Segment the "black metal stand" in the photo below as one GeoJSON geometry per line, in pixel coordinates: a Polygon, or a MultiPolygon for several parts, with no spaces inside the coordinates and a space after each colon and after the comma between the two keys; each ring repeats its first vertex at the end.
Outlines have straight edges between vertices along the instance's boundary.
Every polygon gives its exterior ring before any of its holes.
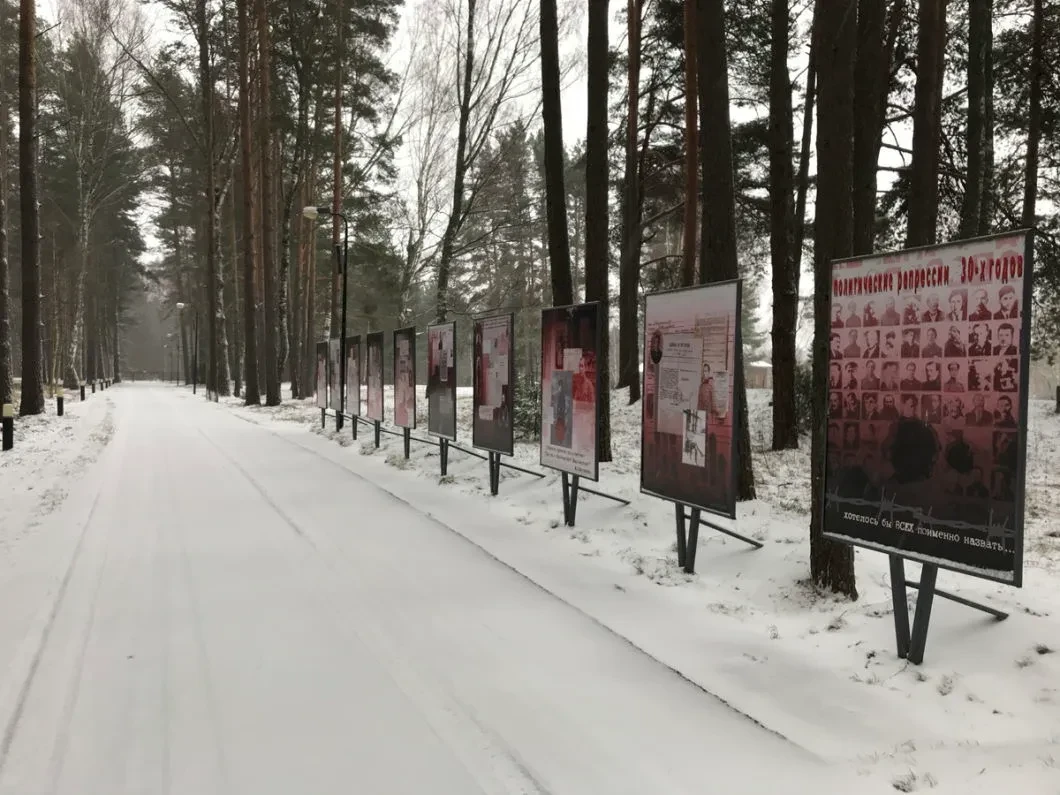
{"type": "Polygon", "coordinates": [[[80,388],[80,399],[83,403],[86,398],[86,392],[85,385],[81,383],[80,388]]]}
{"type": "Polygon", "coordinates": [[[341,432],[343,425],[343,420],[344,418],[341,409],[335,412],[336,422],[336,432],[341,432]]]}
{"type": "Polygon", "coordinates": [[[2,420],[2,443],[0,443],[0,447],[4,451],[8,451],[12,449],[14,440],[13,431],[14,433],[14,416],[9,416],[6,410],[2,420]]]}
{"type": "Polygon", "coordinates": [[[64,416],[64,395],[56,395],[57,416],[64,416]]]}
{"type": "Polygon", "coordinates": [[[320,410],[321,414],[321,425],[322,429],[326,428],[326,409],[323,408],[320,410]]]}
{"type": "Polygon", "coordinates": [[[563,472],[561,477],[564,517],[565,524],[571,527],[575,526],[577,501],[580,493],[595,495],[625,505],[630,505],[629,500],[605,493],[580,485],[580,476],[563,472]]]}
{"type": "Polygon", "coordinates": [[[406,460],[410,458],[410,428],[403,428],[403,453],[406,460]]]}
{"type": "Polygon", "coordinates": [[[675,516],[678,564],[683,568],[686,573],[694,573],[699,531],[701,525],[741,541],[757,549],[764,545],[760,542],[703,519],[701,510],[681,503],[675,503],[675,516]],[[687,506],[689,513],[684,513],[687,506]]]}
{"type": "Polygon", "coordinates": [[[576,475],[572,476],[565,472],[561,474],[563,506],[564,521],[567,526],[572,527],[575,525],[577,503],[578,501],[579,482],[580,478],[576,475]]]}
{"type": "Polygon", "coordinates": [[[489,472],[489,478],[490,492],[492,496],[496,496],[499,492],[499,478],[501,463],[501,457],[500,453],[488,452],[489,472]]]}
{"type": "Polygon", "coordinates": [[[353,415],[351,419],[352,433],[352,439],[356,441],[358,437],[358,433],[359,417],[353,415]]]}
{"type": "Polygon", "coordinates": [[[374,446],[377,450],[380,446],[380,432],[381,426],[379,421],[374,421],[374,446]]]}
{"type": "Polygon", "coordinates": [[[439,439],[440,455],[440,471],[441,477],[447,477],[449,445],[449,440],[445,439],[439,439]]]}
{"type": "Polygon", "coordinates": [[[97,382],[93,381],[91,387],[92,394],[96,394],[96,383],[97,382]]]}
{"type": "Polygon", "coordinates": [[[922,565],[920,582],[906,580],[904,568],[904,558],[893,554],[889,556],[897,652],[897,656],[919,666],[923,661],[934,596],[940,597],[991,615],[999,622],[1009,617],[1008,613],[964,598],[936,588],[938,565],[926,563],[922,565]],[[912,628],[910,629],[906,592],[906,587],[918,590],[918,594],[912,628]]]}

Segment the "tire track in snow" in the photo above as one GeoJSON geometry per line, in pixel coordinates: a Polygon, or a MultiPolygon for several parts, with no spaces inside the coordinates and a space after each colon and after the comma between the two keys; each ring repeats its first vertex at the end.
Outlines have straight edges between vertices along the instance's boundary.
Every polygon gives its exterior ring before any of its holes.
{"type": "MultiPolygon", "coordinates": [[[[443,680],[430,666],[413,666],[407,661],[415,655],[405,648],[397,648],[397,642],[390,636],[369,628],[381,623],[380,616],[402,616],[404,612],[364,592],[358,592],[357,603],[365,607],[356,611],[356,620],[339,625],[341,631],[350,633],[382,663],[390,679],[421,711],[435,736],[454,753],[471,775],[477,779],[483,778],[482,762],[467,758],[472,754],[485,754],[488,759],[488,775],[495,777],[494,784],[510,795],[552,795],[551,791],[529,767],[514,748],[493,730],[486,726],[469,707],[456,697],[453,684],[447,679],[443,680]],[[477,736],[477,744],[468,737],[469,731],[477,736]],[[471,745],[478,745],[475,751],[468,750],[471,745]]],[[[326,551],[316,539],[278,505],[269,492],[239,461],[196,425],[198,433],[241,473],[243,477],[301,541],[305,542],[319,556],[322,563],[342,584],[350,573],[334,561],[341,560],[348,569],[351,562],[345,549],[330,542],[326,551]]],[[[342,608],[343,615],[353,613],[346,602],[342,608]]]]}
{"type": "Polygon", "coordinates": [[[739,709],[724,698],[708,689],[677,668],[663,661],[581,608],[536,581],[516,567],[494,554],[435,515],[404,499],[363,475],[350,469],[339,462],[306,445],[277,432],[265,425],[243,416],[238,412],[230,412],[237,418],[262,430],[291,446],[311,454],[375,489],[396,503],[417,513],[476,549],[482,554],[509,570],[536,588],[570,608],[632,649],[664,668],[672,674],[757,727],[773,735],[787,743],[816,757],[810,750],[781,732],[763,723],[753,716],[739,709]]]}

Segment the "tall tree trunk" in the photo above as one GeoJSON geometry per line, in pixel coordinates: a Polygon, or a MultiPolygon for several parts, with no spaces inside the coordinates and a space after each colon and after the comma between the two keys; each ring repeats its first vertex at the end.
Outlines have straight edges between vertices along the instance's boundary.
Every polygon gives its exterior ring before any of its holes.
{"type": "Polygon", "coordinates": [[[959,235],[962,239],[976,236],[980,227],[987,155],[986,150],[987,118],[987,63],[992,57],[992,0],[969,0],[968,62],[967,69],[968,91],[967,125],[966,132],[967,162],[964,196],[962,202],[959,235]]]}
{"type": "Polygon", "coordinates": [[[207,209],[206,228],[206,284],[208,317],[207,326],[207,357],[208,367],[206,381],[207,389],[219,392],[219,327],[223,321],[223,307],[221,303],[224,282],[219,279],[217,263],[217,202],[215,145],[213,107],[213,78],[210,59],[210,34],[207,12],[207,0],[196,0],[199,75],[204,131],[205,181],[205,193],[207,209]]]}
{"type": "MultiPolygon", "coordinates": [[[[859,0],[857,8],[857,46],[855,60],[855,81],[858,88],[854,97],[853,223],[853,239],[854,253],[870,253],[874,246],[876,215],[878,166],[890,79],[890,38],[886,35],[887,11],[887,0],[859,0]]],[[[898,17],[903,0],[896,3],[894,18],[898,17]]]]}
{"type": "Polygon", "coordinates": [[[36,11],[35,0],[20,0],[19,37],[19,125],[22,286],[22,369],[20,416],[43,414],[45,404],[43,384],[41,330],[41,279],[36,161],[37,146],[36,129],[36,11]]]}
{"type": "Polygon", "coordinates": [[[250,41],[248,0],[238,0],[239,78],[238,110],[239,116],[241,152],[243,290],[245,393],[245,405],[260,405],[257,340],[256,295],[257,295],[254,208],[255,203],[253,174],[254,166],[253,130],[251,122],[249,60],[250,41]]]}
{"type": "Polygon", "coordinates": [[[1028,133],[1024,191],[1021,222],[1023,227],[1030,228],[1035,226],[1039,159],[1039,150],[1042,122],[1043,43],[1044,37],[1043,0],[1034,0],[1032,24],[1031,43],[1030,104],[1028,119],[1028,133]]]}
{"type": "Polygon", "coordinates": [[[558,26],[556,0],[541,0],[540,23],[542,83],[542,102],[546,211],[548,234],[548,244],[553,306],[574,304],[567,219],[567,206],[564,179],[565,164],[562,123],[558,42],[558,26]]]}
{"type": "MultiPolygon", "coordinates": [[[[735,195],[729,105],[728,66],[725,32],[725,0],[698,0],[698,81],[701,150],[703,176],[700,254],[700,282],[739,278],[735,224],[735,195]]],[[[734,366],[736,402],[739,407],[737,422],[738,472],[737,495],[738,500],[755,499],[755,490],[742,350],[737,350],[734,366]]]]}
{"type": "Polygon", "coordinates": [[[682,286],[690,286],[695,283],[696,271],[695,265],[697,232],[696,227],[698,204],[697,196],[698,160],[699,149],[697,134],[697,64],[696,41],[697,37],[696,8],[698,0],[684,2],[685,106],[685,153],[684,172],[685,180],[682,267],[682,286]]]}
{"type": "Polygon", "coordinates": [[[819,97],[817,145],[817,163],[829,165],[819,170],[816,202],[815,259],[814,265],[813,422],[811,461],[811,494],[810,557],[812,578],[818,586],[857,598],[852,547],[822,538],[823,500],[823,479],[826,462],[828,359],[830,325],[831,264],[834,259],[849,256],[853,245],[853,212],[852,201],[854,114],[855,20],[847,0],[819,0],[817,42],[819,97]]]}
{"type": "Polygon", "coordinates": [[[995,160],[994,147],[994,102],[993,98],[994,80],[992,36],[991,30],[991,41],[985,68],[986,83],[985,96],[985,115],[983,149],[984,164],[979,213],[978,235],[988,235],[993,229],[995,160]]]}
{"type": "Polygon", "coordinates": [[[620,258],[619,331],[619,386],[629,387],[629,401],[631,405],[641,398],[639,331],[638,320],[641,248],[642,250],[642,206],[640,184],[640,161],[638,157],[641,54],[641,17],[644,0],[627,0],[628,56],[627,89],[628,98],[623,205],[623,226],[620,258]]]}
{"type": "Polygon", "coordinates": [[[805,219],[809,179],[809,168],[813,139],[813,121],[816,92],[817,62],[817,48],[814,43],[817,29],[817,16],[816,7],[811,28],[811,43],[808,61],[799,167],[796,183],[796,199],[794,223],[794,239],[791,253],[797,269],[801,272],[801,266],[806,225],[805,219]]]}
{"type": "Polygon", "coordinates": [[[269,23],[265,0],[256,0],[256,9],[259,55],[259,89],[262,124],[261,131],[262,172],[260,176],[261,232],[264,281],[265,361],[266,405],[275,406],[281,402],[277,344],[275,226],[277,207],[274,194],[275,178],[274,170],[270,86],[270,54],[269,23]]]}
{"type": "Polygon", "coordinates": [[[799,260],[792,256],[794,229],[793,188],[793,117],[790,74],[788,70],[790,15],[788,0],[772,0],[772,20],[770,74],[770,187],[771,229],[770,233],[773,299],[772,318],[773,423],[772,446],[774,450],[798,448],[798,422],[795,397],[796,331],[798,308],[799,260]]]}
{"type": "Polygon", "coordinates": [[[946,35],[946,0],[920,0],[913,139],[913,149],[908,208],[907,245],[911,247],[933,244],[937,239],[939,185],[938,185],[941,126],[941,103],[946,35]]]}
{"type": "Polygon", "coordinates": [[[608,222],[608,133],[607,110],[608,84],[608,0],[589,0],[588,11],[587,74],[588,101],[587,105],[585,219],[586,301],[600,301],[602,338],[600,344],[599,380],[602,385],[599,396],[598,457],[601,462],[611,462],[610,417],[610,400],[611,384],[609,363],[610,357],[608,222]]]}
{"type": "Polygon", "coordinates": [[[330,260],[333,262],[332,277],[330,325],[330,337],[340,337],[342,333],[340,329],[340,318],[342,295],[342,275],[337,258],[334,254],[336,247],[341,244],[341,220],[338,215],[342,210],[343,126],[342,122],[344,30],[344,11],[347,3],[339,0],[337,18],[336,69],[334,117],[334,138],[332,220],[332,243],[330,260]]]}
{"type": "MultiPolygon", "coordinates": [[[[11,337],[8,244],[8,204],[9,188],[7,179],[8,169],[8,147],[7,133],[9,122],[9,111],[6,99],[0,99],[0,406],[13,402],[13,376],[12,343],[11,337]]],[[[0,70],[0,97],[5,97],[6,70],[0,70]]],[[[0,51],[5,51],[7,24],[0,33],[0,51]]]]}
{"type": "Polygon", "coordinates": [[[477,0],[468,0],[468,15],[466,29],[466,49],[461,77],[462,84],[458,86],[459,108],[452,205],[451,210],[443,236],[436,281],[436,320],[444,323],[448,314],[448,294],[451,264],[455,247],[456,236],[462,222],[467,162],[468,131],[470,120],[472,80],[475,61],[475,45],[474,28],[477,0]]]}

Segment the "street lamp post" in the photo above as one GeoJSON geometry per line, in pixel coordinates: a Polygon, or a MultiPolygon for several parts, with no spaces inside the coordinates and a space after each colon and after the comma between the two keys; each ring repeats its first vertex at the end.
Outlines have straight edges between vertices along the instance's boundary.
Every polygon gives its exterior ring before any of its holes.
{"type": "MultiPolygon", "coordinates": [[[[197,384],[199,376],[198,359],[199,348],[198,331],[198,315],[197,310],[194,311],[193,358],[193,379],[193,394],[197,394],[197,384]]],[[[179,301],[176,305],[178,310],[182,311],[191,305],[179,301]]]]}
{"type": "MultiPolygon", "coordinates": [[[[339,389],[340,395],[339,406],[336,412],[336,430],[341,431],[343,427],[343,412],[345,405],[346,369],[347,299],[348,281],[348,220],[343,212],[334,212],[329,206],[306,206],[303,210],[303,216],[310,220],[315,220],[321,216],[329,217],[334,216],[341,218],[344,228],[344,237],[340,256],[340,247],[335,244],[335,258],[343,273],[342,286],[341,328],[340,347],[340,384],[339,389]]],[[[352,420],[356,424],[356,417],[352,420]]]]}

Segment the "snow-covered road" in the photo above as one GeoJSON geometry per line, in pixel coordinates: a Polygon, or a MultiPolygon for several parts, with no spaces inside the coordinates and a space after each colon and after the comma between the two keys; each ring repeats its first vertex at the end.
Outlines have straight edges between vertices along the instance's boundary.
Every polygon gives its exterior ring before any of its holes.
{"type": "MultiPolygon", "coordinates": [[[[850,792],[855,771],[837,771],[706,694],[434,520],[330,460],[206,401],[182,398],[172,387],[128,385],[109,391],[115,435],[95,467],[71,488],[67,508],[50,519],[69,528],[68,576],[40,617],[39,642],[8,669],[0,694],[0,793],[246,795],[550,793],[666,795],[682,793],[850,792]]],[[[877,791],[863,778],[855,791],[877,791]]]]}

